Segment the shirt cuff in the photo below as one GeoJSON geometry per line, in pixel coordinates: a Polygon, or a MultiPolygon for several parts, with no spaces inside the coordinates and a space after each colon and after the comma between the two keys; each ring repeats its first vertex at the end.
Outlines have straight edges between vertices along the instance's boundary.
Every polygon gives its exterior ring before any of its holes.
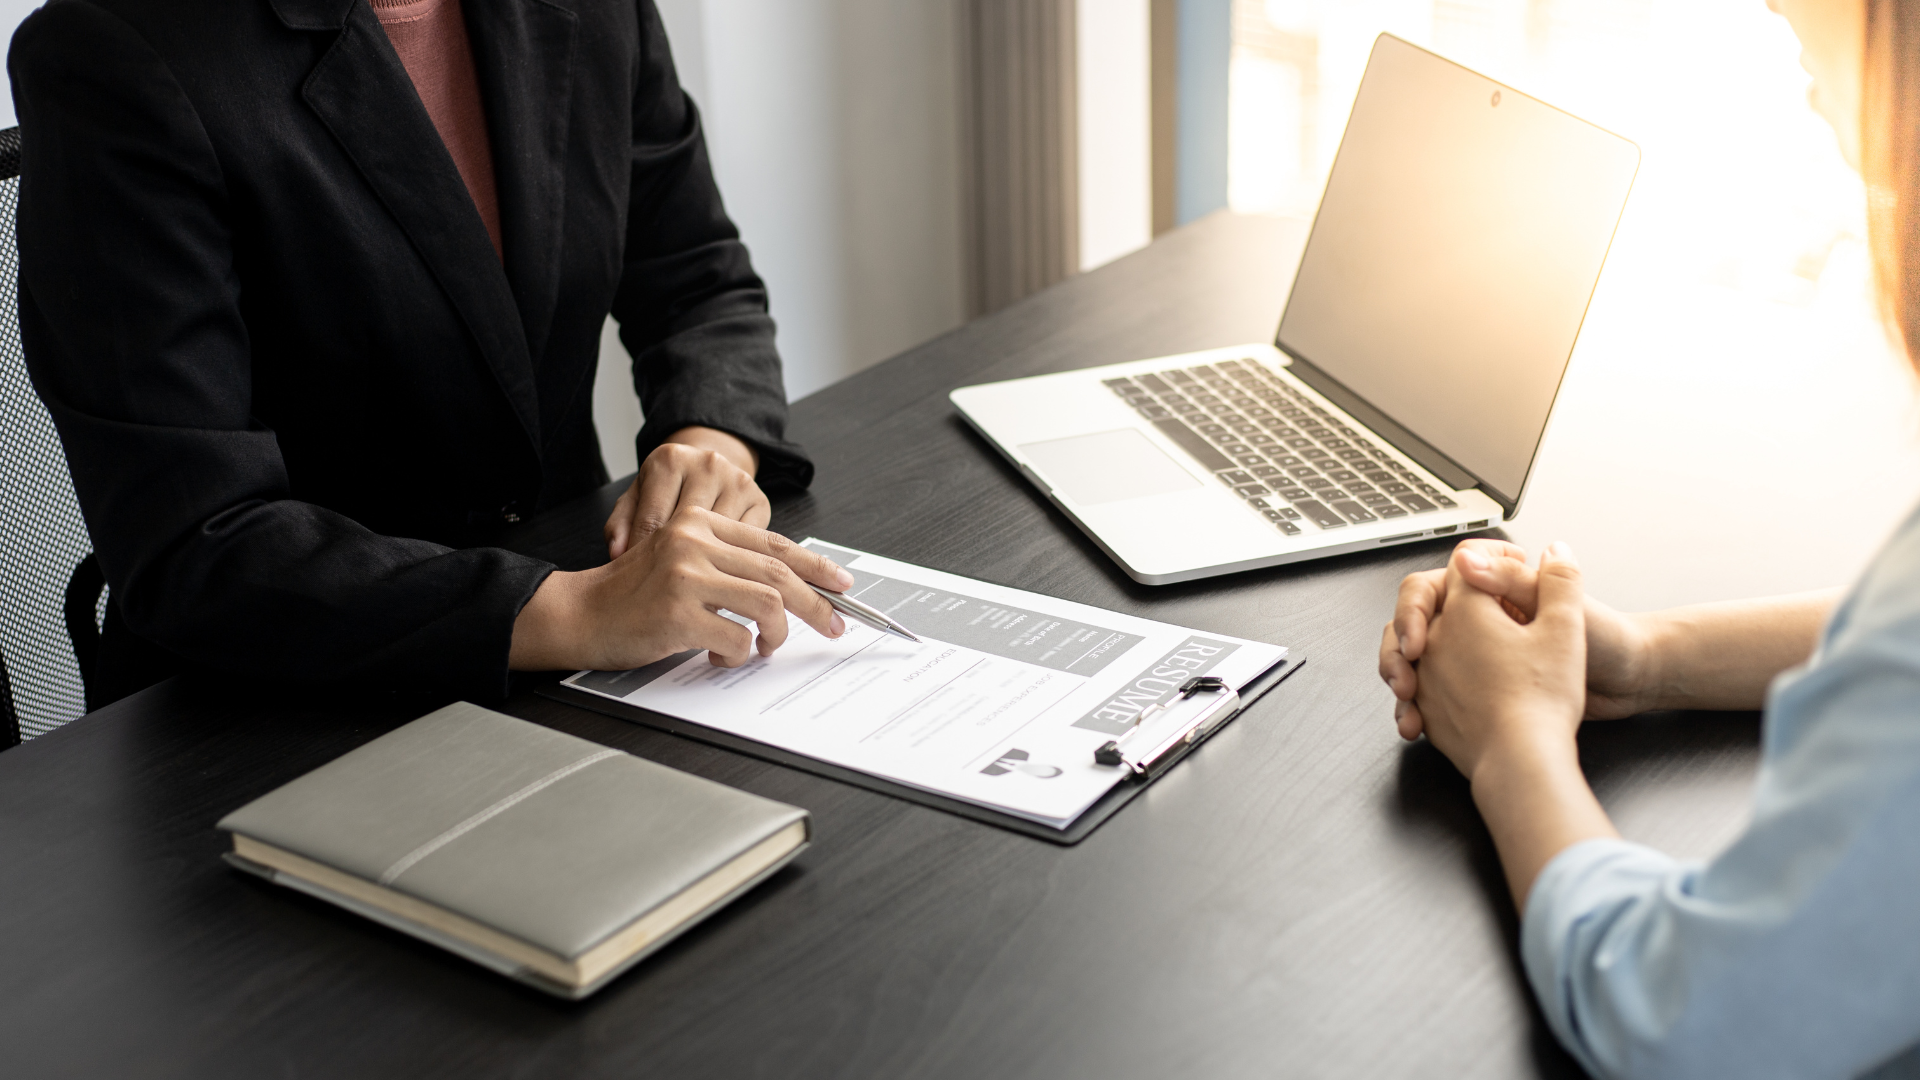
{"type": "Polygon", "coordinates": [[[1578,842],[1556,855],[1539,874],[1529,894],[1521,928],[1521,951],[1525,969],[1548,1022],[1561,1044],[1595,1077],[1619,1076],[1626,1062],[1629,1033],[1650,1001],[1633,994],[1632,980],[1640,968],[1636,957],[1607,955],[1607,974],[1596,971],[1609,928],[1638,901],[1655,897],[1680,866],[1675,859],[1653,849],[1618,839],[1595,839],[1578,842]],[[1609,1001],[1595,1001],[1604,983],[1609,1001]]]}

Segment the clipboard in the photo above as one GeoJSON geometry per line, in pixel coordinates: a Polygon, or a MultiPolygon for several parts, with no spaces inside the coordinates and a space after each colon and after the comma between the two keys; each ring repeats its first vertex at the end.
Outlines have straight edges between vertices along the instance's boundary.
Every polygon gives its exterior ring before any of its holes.
{"type": "Polygon", "coordinates": [[[1161,757],[1156,768],[1145,776],[1120,781],[1063,830],[980,805],[944,796],[747,738],[556,683],[543,683],[534,690],[542,697],[841,782],[1066,847],[1077,844],[1178,763],[1304,664],[1298,654],[1290,654],[1237,690],[1238,701],[1229,714],[1210,723],[1203,732],[1161,757]]]}

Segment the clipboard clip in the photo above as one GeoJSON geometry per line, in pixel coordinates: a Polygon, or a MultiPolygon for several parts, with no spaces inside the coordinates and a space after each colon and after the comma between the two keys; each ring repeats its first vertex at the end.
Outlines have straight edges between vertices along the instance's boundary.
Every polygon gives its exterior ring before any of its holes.
{"type": "Polygon", "coordinates": [[[1134,780],[1149,778],[1168,766],[1187,749],[1203,739],[1238,710],[1239,697],[1221,678],[1214,676],[1196,676],[1181,684],[1178,697],[1169,703],[1149,706],[1136,717],[1129,731],[1098,748],[1094,754],[1095,764],[1125,767],[1134,780]],[[1150,718],[1202,693],[1219,696],[1218,700],[1138,753],[1129,753],[1130,745],[1145,728],[1150,718]]]}

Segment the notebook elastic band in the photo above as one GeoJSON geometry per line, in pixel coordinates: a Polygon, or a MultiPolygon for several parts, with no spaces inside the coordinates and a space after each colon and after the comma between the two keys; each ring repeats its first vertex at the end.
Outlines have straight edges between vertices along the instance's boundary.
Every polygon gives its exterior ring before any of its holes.
{"type": "Polygon", "coordinates": [[[377,879],[379,884],[388,885],[419,862],[442,847],[543,789],[598,762],[624,753],[615,749],[604,749],[554,771],[488,806],[416,848],[393,863],[377,879]]]}

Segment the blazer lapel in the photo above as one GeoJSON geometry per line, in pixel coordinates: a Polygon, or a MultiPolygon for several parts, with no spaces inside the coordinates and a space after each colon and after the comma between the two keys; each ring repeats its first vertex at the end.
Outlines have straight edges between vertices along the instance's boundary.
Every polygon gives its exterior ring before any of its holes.
{"type": "MultiPolygon", "coordinates": [[[[537,453],[541,445],[538,401],[531,356],[510,285],[462,179],[369,5],[355,1],[348,10],[334,45],[319,61],[303,88],[303,96],[340,143],[412,241],[469,328],[537,453]]],[[[511,258],[515,235],[506,227],[503,197],[503,237],[511,258]]],[[[278,0],[284,19],[302,0],[278,0]]]]}
{"type": "Polygon", "coordinates": [[[543,356],[558,296],[565,207],[565,169],[578,18],[574,12],[545,0],[463,0],[463,9],[482,86],[498,190],[506,271],[519,309],[526,342],[537,364],[543,356]]]}

